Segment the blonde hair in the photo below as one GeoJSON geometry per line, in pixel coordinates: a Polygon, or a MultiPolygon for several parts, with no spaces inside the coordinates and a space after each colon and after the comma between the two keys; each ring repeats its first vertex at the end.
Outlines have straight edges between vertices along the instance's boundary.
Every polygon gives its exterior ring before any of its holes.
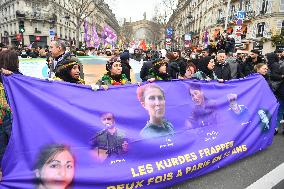
{"type": "Polygon", "coordinates": [[[254,66],[254,71],[257,72],[261,67],[266,66],[268,65],[264,63],[259,63],[254,66]]]}

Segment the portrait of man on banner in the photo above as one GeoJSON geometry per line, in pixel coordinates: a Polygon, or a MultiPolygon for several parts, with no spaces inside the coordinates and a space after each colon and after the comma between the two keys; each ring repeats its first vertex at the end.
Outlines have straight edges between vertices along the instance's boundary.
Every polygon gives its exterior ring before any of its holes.
{"type": "Polygon", "coordinates": [[[227,97],[229,102],[229,106],[228,111],[231,116],[230,118],[232,118],[231,120],[239,123],[242,125],[249,125],[247,124],[251,123],[251,115],[248,109],[245,105],[239,104],[237,100],[238,96],[237,94],[229,93],[231,94],[227,94],[227,97]]]}
{"type": "Polygon", "coordinates": [[[257,112],[259,119],[260,124],[259,125],[261,128],[262,132],[265,132],[269,130],[270,128],[270,123],[271,125],[270,118],[271,120],[271,115],[268,110],[264,109],[259,109],[257,112]]]}
{"type": "Polygon", "coordinates": [[[92,154],[96,161],[101,162],[102,162],[108,158],[118,158],[124,154],[127,153],[128,149],[128,140],[125,135],[125,133],[116,127],[115,122],[115,118],[113,114],[109,112],[105,113],[103,113],[100,118],[101,118],[101,121],[105,128],[101,131],[97,132],[93,138],[92,137],[91,142],[92,154]]]}

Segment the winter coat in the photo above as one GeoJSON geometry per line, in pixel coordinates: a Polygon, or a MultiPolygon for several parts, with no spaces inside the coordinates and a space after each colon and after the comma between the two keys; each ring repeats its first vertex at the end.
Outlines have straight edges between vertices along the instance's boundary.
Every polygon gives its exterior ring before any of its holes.
{"type": "Polygon", "coordinates": [[[216,75],[218,79],[229,80],[232,78],[231,75],[231,70],[229,64],[225,62],[226,63],[216,63],[214,68],[214,72],[216,75]]]}

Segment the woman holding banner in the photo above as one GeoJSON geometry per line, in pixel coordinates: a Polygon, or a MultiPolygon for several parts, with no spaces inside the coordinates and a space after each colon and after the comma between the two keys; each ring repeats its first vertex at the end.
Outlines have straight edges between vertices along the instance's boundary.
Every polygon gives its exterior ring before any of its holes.
{"type": "MultiPolygon", "coordinates": [[[[1,171],[1,166],[2,158],[6,149],[9,139],[11,135],[12,127],[12,115],[10,107],[7,101],[6,95],[1,76],[0,78],[0,173],[1,171]]],[[[1,74],[6,75],[17,74],[21,74],[19,70],[19,60],[17,52],[12,50],[5,50],[0,52],[0,70],[1,74]]]]}
{"type": "Polygon", "coordinates": [[[154,84],[145,84],[147,85],[140,86],[137,90],[137,95],[138,99],[143,107],[148,111],[149,116],[149,120],[144,128],[141,130],[140,135],[144,138],[158,137],[161,136],[170,135],[174,134],[174,128],[172,124],[168,121],[164,119],[165,109],[165,97],[164,92],[158,85],[154,84]]]}
{"type": "Polygon", "coordinates": [[[161,80],[166,81],[171,79],[170,75],[167,72],[167,68],[168,64],[166,60],[158,59],[156,59],[156,60],[152,62],[152,68],[149,69],[149,73],[147,77],[146,75],[146,80],[149,82],[153,82],[157,80],[161,80]]]}
{"type": "Polygon", "coordinates": [[[215,66],[215,61],[214,57],[208,56],[201,59],[199,64],[198,66],[198,70],[197,72],[193,74],[192,78],[195,78],[199,80],[208,80],[206,81],[214,80],[218,80],[218,79],[214,71],[213,70],[215,66]]]}
{"type": "Polygon", "coordinates": [[[80,70],[81,68],[78,59],[73,56],[67,56],[64,60],[57,65],[57,70],[55,74],[56,77],[53,79],[72,83],[81,84],[85,84],[85,82],[84,80],[80,78],[80,70]]]}
{"type": "Polygon", "coordinates": [[[118,85],[131,84],[131,82],[129,82],[126,75],[122,73],[122,66],[121,61],[119,57],[113,57],[107,62],[106,67],[107,73],[103,75],[103,77],[99,80],[97,81],[96,85],[92,85],[93,90],[97,90],[98,89],[101,87],[106,90],[107,88],[108,90],[108,86],[113,85],[118,85]]]}

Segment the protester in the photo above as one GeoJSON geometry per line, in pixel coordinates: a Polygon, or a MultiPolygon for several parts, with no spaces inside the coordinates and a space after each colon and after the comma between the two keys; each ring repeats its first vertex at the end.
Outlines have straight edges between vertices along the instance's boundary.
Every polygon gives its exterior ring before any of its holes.
{"type": "Polygon", "coordinates": [[[156,59],[156,60],[152,62],[152,67],[149,71],[149,75],[146,78],[148,82],[153,82],[157,80],[161,80],[166,81],[171,79],[171,78],[167,72],[167,62],[164,60],[160,59],[156,59]]]}
{"type": "Polygon", "coordinates": [[[137,90],[137,95],[138,99],[143,107],[148,111],[149,116],[149,120],[143,129],[141,130],[140,134],[143,138],[160,137],[158,136],[173,135],[174,133],[174,128],[172,124],[164,118],[165,110],[165,97],[164,92],[158,85],[154,84],[148,84],[146,85],[140,86],[137,90]]]}
{"type": "Polygon", "coordinates": [[[128,144],[128,140],[125,136],[125,133],[118,129],[115,125],[115,119],[113,114],[108,112],[101,115],[101,121],[105,128],[101,131],[95,134],[95,135],[91,140],[91,147],[93,151],[93,157],[99,162],[103,162],[105,159],[113,157],[116,158],[126,153],[128,148],[125,147],[126,143],[128,144]]]}
{"type": "Polygon", "coordinates": [[[153,70],[153,62],[156,60],[152,60],[150,61],[144,62],[140,71],[140,78],[141,78],[143,82],[148,80],[149,78],[147,77],[151,74],[149,72],[152,68],[153,70]]]}
{"type": "Polygon", "coordinates": [[[139,62],[144,59],[143,58],[143,57],[139,49],[134,49],[134,54],[132,55],[132,59],[133,59],[139,62]]]}
{"type": "Polygon", "coordinates": [[[271,89],[272,89],[270,77],[268,73],[268,68],[267,64],[263,63],[258,63],[260,64],[255,65],[254,69],[256,70],[254,71],[260,74],[264,77],[268,84],[271,89]]]}
{"type": "Polygon", "coordinates": [[[226,61],[226,56],[225,51],[218,51],[217,58],[217,62],[215,63],[214,72],[216,75],[218,79],[226,80],[230,80],[231,78],[231,70],[229,65],[226,61]]]}
{"type": "Polygon", "coordinates": [[[209,56],[200,60],[198,70],[192,77],[197,79],[200,80],[208,80],[206,81],[214,80],[218,80],[217,76],[216,75],[213,70],[215,65],[215,61],[214,57],[209,56]]]}
{"type": "MultiPolygon", "coordinates": [[[[283,54],[284,51],[279,50],[278,52],[277,50],[277,54],[273,53],[270,53],[266,54],[266,58],[270,69],[270,80],[272,89],[277,98],[278,101],[280,105],[278,110],[277,119],[276,129],[275,134],[277,134],[280,127],[281,123],[283,124],[284,120],[283,121],[284,109],[284,62],[284,57],[283,55],[283,60],[281,54],[283,54]]],[[[284,127],[282,133],[284,134],[284,127]]]]}
{"type": "Polygon", "coordinates": [[[124,52],[120,54],[120,58],[122,67],[122,74],[125,74],[129,82],[131,82],[130,71],[132,69],[129,63],[129,59],[130,57],[128,52],[124,52]]]}
{"type": "Polygon", "coordinates": [[[96,85],[102,86],[105,90],[107,87],[105,86],[115,85],[119,85],[130,84],[130,82],[128,80],[126,75],[122,73],[122,67],[121,60],[117,57],[113,57],[107,62],[106,67],[107,73],[103,75],[101,79],[97,81],[96,85]]]}
{"type": "MultiPolygon", "coordinates": [[[[72,59],[76,59],[75,54],[74,56],[71,52],[67,51],[67,45],[65,41],[59,40],[54,40],[56,41],[52,41],[50,45],[50,52],[53,59],[54,59],[53,64],[50,68],[50,73],[49,78],[53,78],[57,71],[58,72],[59,65],[68,57],[72,57],[72,59]]],[[[80,76],[83,80],[84,79],[83,66],[77,58],[76,62],[79,64],[80,68],[80,76]]]]}
{"type": "Polygon", "coordinates": [[[168,72],[171,78],[174,79],[178,79],[179,77],[180,76],[185,74],[186,68],[186,60],[181,57],[181,51],[176,49],[174,49],[172,53],[167,53],[166,57],[167,56],[169,60],[168,72]]]}
{"type": "Polygon", "coordinates": [[[254,66],[257,64],[262,62],[261,58],[260,57],[260,52],[257,50],[251,50],[250,54],[243,63],[239,65],[238,70],[238,77],[241,78],[245,77],[253,73],[254,73],[254,66]]]}
{"type": "MultiPolygon", "coordinates": [[[[12,127],[12,114],[11,109],[7,101],[6,95],[1,76],[0,81],[0,111],[1,109],[0,116],[0,162],[1,162],[5,151],[11,135],[12,127]]],[[[16,51],[10,50],[5,50],[0,52],[0,65],[1,73],[5,75],[9,75],[13,73],[16,74],[21,74],[19,70],[19,60],[16,51]]],[[[1,171],[1,163],[0,164],[0,173],[1,171]]]]}
{"type": "Polygon", "coordinates": [[[238,66],[239,64],[234,56],[234,54],[230,52],[227,55],[226,61],[228,64],[230,68],[231,76],[232,79],[236,79],[238,76],[238,66]]]}
{"type": "Polygon", "coordinates": [[[205,57],[210,56],[209,50],[210,49],[207,48],[203,49],[201,53],[202,53],[202,57],[204,58],[205,57]]]}
{"type": "Polygon", "coordinates": [[[267,64],[269,71],[270,81],[273,92],[276,94],[280,85],[284,80],[284,73],[281,73],[281,67],[284,67],[284,63],[280,65],[279,58],[276,53],[267,53],[265,56],[266,62],[267,60],[267,64]]]}
{"type": "Polygon", "coordinates": [[[191,79],[196,72],[196,67],[192,62],[188,62],[186,66],[186,70],[185,74],[178,78],[181,79],[191,79]]]}
{"type": "Polygon", "coordinates": [[[149,50],[144,53],[146,54],[143,60],[144,61],[151,61],[153,57],[152,51],[149,50]]]}
{"type": "Polygon", "coordinates": [[[60,62],[61,63],[56,66],[57,67],[54,80],[61,80],[67,82],[79,84],[85,84],[85,82],[84,80],[80,78],[80,65],[78,61],[79,60],[72,56],[67,56],[69,57],[65,57],[65,59],[60,62]]]}
{"type": "Polygon", "coordinates": [[[38,189],[66,189],[70,187],[74,178],[75,172],[75,159],[73,155],[68,147],[64,145],[57,144],[55,145],[49,145],[44,147],[40,152],[36,163],[35,164],[35,170],[34,170],[36,178],[36,184],[38,189]]]}

